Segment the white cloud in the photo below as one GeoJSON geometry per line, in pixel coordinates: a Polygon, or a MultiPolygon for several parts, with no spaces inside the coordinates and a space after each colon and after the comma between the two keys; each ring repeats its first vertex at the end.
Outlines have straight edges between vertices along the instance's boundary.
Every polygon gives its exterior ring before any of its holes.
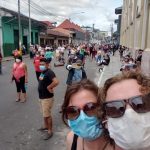
{"type": "MultiPolygon", "coordinates": [[[[67,18],[71,18],[72,21],[79,24],[79,25],[90,26],[94,23],[96,27],[102,30],[110,30],[110,24],[113,23],[115,18],[118,18],[115,14],[115,8],[120,7],[122,4],[122,0],[73,0],[30,0],[37,4],[44,9],[51,13],[55,14],[57,16],[47,16],[46,14],[42,14],[36,10],[32,8],[31,9],[31,16],[36,19],[39,20],[47,20],[56,21],[59,23],[63,21],[63,20],[67,18]],[[85,12],[86,13],[81,13],[81,12],[85,12]]],[[[0,6],[3,6],[13,10],[17,11],[17,0],[0,0],[0,6]]],[[[27,0],[20,0],[21,2],[21,11],[27,15],[28,13],[28,8],[27,3],[26,5],[27,0]]],[[[36,9],[40,9],[34,5],[32,6],[36,8],[36,9]]]]}

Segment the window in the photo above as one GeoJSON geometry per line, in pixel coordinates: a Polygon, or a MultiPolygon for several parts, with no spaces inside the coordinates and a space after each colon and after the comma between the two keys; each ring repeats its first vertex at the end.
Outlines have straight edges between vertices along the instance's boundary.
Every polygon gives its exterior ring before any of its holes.
{"type": "Polygon", "coordinates": [[[136,15],[136,18],[139,18],[141,14],[140,15],[141,11],[141,0],[137,0],[136,15]]]}

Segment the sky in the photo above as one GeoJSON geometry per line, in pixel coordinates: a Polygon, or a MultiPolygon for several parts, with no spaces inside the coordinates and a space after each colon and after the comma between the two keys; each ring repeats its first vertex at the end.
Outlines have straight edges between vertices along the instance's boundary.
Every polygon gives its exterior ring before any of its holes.
{"type": "MultiPolygon", "coordinates": [[[[88,26],[92,27],[93,24],[95,24],[95,28],[105,31],[110,31],[110,26],[118,16],[115,13],[115,8],[122,6],[123,0],[31,0],[31,17],[37,20],[56,22],[57,22],[57,26],[58,25],[66,19],[71,19],[71,21],[81,26],[88,26]],[[40,12],[42,8],[48,12],[40,12]]],[[[17,11],[17,4],[18,0],[0,0],[0,6],[5,7],[12,10],[17,11]]],[[[20,0],[21,4],[21,13],[28,15],[28,0],[20,0]]],[[[114,29],[116,29],[116,27],[114,24],[114,29]]]]}

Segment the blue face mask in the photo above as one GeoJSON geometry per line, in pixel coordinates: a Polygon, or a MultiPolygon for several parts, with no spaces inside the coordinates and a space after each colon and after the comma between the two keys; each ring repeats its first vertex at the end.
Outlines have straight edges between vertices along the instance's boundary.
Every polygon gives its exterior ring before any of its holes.
{"type": "Polygon", "coordinates": [[[39,67],[41,71],[45,71],[46,69],[46,67],[42,65],[39,66],[39,67]]]}
{"type": "Polygon", "coordinates": [[[82,109],[80,112],[80,116],[75,120],[68,120],[68,124],[74,133],[79,136],[87,140],[94,140],[101,136],[103,130],[102,127],[100,120],[98,120],[98,118],[94,116],[92,117],[87,116],[83,111],[82,109]]]}

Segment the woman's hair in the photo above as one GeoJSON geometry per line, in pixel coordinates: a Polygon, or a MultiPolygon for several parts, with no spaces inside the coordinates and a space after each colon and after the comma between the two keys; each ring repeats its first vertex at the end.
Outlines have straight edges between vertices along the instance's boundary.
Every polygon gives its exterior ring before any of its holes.
{"type": "Polygon", "coordinates": [[[102,90],[102,94],[101,95],[102,101],[105,101],[108,89],[114,84],[120,82],[124,80],[132,79],[136,80],[139,85],[140,85],[140,89],[139,89],[142,94],[146,94],[150,92],[150,78],[146,76],[139,72],[135,72],[129,71],[129,72],[122,74],[120,74],[108,79],[108,80],[105,81],[104,86],[102,90]]]}
{"type": "MultiPolygon", "coordinates": [[[[136,80],[139,85],[140,85],[140,89],[138,90],[140,90],[142,94],[146,94],[150,92],[150,78],[138,72],[134,72],[130,71],[123,74],[120,74],[106,80],[103,87],[101,91],[101,99],[102,103],[106,101],[107,92],[108,90],[113,84],[118,83],[124,80],[128,80],[132,79],[136,80]]],[[[110,138],[109,133],[107,128],[104,128],[104,134],[106,138],[106,140],[110,142],[114,147],[115,145],[114,140],[110,138]]],[[[102,115],[102,120],[106,121],[106,117],[104,113],[104,111],[102,115]]],[[[106,126],[104,125],[103,125],[104,127],[106,126]]]]}
{"type": "Polygon", "coordinates": [[[79,82],[74,83],[70,86],[68,86],[68,87],[65,94],[64,101],[62,105],[62,118],[63,122],[67,125],[67,121],[65,115],[65,108],[68,107],[71,97],[78,92],[82,90],[86,90],[90,91],[94,94],[97,99],[97,102],[100,107],[99,108],[100,110],[98,112],[98,117],[102,118],[101,117],[102,112],[101,107],[103,105],[99,105],[101,104],[100,94],[100,90],[95,83],[87,79],[85,80],[83,80],[79,82]]]}

